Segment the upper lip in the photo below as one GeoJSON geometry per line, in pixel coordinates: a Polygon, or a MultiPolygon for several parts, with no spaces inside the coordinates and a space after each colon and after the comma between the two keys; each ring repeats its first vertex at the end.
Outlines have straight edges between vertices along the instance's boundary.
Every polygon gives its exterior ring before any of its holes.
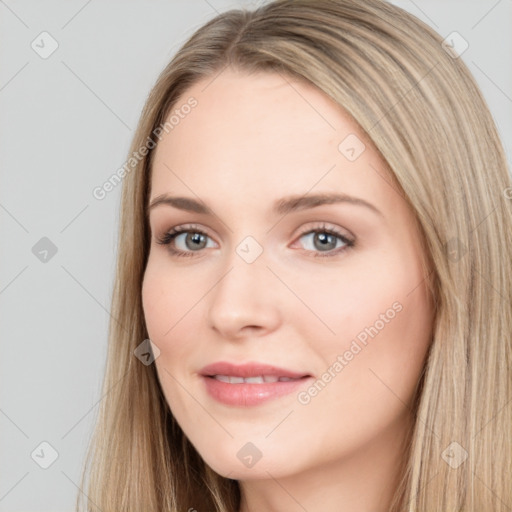
{"type": "Polygon", "coordinates": [[[206,366],[200,370],[200,374],[206,376],[212,376],[219,375],[240,377],[249,378],[247,377],[266,376],[272,376],[294,378],[301,378],[310,375],[304,372],[297,372],[289,370],[272,365],[262,363],[254,362],[239,365],[227,362],[217,362],[206,366]]]}

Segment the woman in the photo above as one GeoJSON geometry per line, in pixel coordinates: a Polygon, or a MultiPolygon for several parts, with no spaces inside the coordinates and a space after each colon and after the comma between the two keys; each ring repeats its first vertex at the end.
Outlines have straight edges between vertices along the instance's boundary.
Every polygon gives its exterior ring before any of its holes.
{"type": "Polygon", "coordinates": [[[511,455],[512,216],[510,199],[511,181],[495,125],[475,82],[457,54],[436,33],[408,13],[379,0],[278,0],[252,12],[230,11],[207,23],[190,38],[162,73],[149,96],[131,147],[132,168],[124,177],[118,260],[104,398],[89,457],[88,509],[250,512],[268,510],[433,511],[504,511],[512,508],[511,455]]]}

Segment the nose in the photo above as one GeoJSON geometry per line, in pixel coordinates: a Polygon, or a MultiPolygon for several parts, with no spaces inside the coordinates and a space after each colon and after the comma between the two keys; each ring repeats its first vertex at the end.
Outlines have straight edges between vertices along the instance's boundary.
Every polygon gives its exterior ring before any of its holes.
{"type": "Polygon", "coordinates": [[[209,294],[210,298],[208,313],[209,324],[219,335],[226,339],[235,340],[246,337],[261,336],[271,333],[280,326],[282,319],[277,293],[278,293],[277,281],[272,272],[268,269],[262,256],[252,263],[245,262],[236,254],[230,259],[228,268],[209,294]]]}

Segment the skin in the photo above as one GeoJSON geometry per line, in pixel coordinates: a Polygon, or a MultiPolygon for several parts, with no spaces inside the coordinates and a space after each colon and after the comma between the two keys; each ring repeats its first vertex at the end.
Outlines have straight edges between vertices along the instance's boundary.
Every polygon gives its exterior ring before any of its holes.
{"type": "Polygon", "coordinates": [[[177,106],[193,95],[199,104],[157,144],[152,176],[150,202],[162,194],[199,199],[211,209],[211,215],[185,211],[161,204],[150,211],[151,247],[143,284],[143,305],[149,337],[161,351],[155,362],[160,383],[175,418],[200,455],[218,474],[239,480],[242,491],[241,511],[333,511],[370,512],[387,511],[397,479],[403,441],[412,419],[410,409],[431,338],[433,310],[421,264],[421,239],[412,213],[392,183],[392,177],[375,149],[347,114],[314,86],[267,72],[250,75],[228,68],[212,82],[210,77],[190,87],[177,106]],[[306,404],[298,402],[298,392],[250,408],[222,405],[207,394],[199,371],[207,364],[225,360],[239,363],[258,361],[307,373],[320,380],[330,366],[332,379],[306,404]],[[274,201],[290,195],[304,196],[324,192],[345,194],[360,198],[376,206],[381,215],[364,206],[347,203],[327,204],[279,215],[271,211],[274,201]],[[338,373],[331,366],[365,328],[374,325],[397,301],[402,308],[367,343],[338,373]],[[206,247],[179,235],[173,246],[193,256],[178,257],[156,241],[172,228],[192,223],[208,234],[206,247]],[[327,248],[316,240],[312,230],[327,227],[355,240],[355,246],[334,254],[345,242],[335,237],[327,248]],[[238,245],[250,234],[264,250],[253,263],[247,263],[235,252],[238,245]],[[350,162],[337,146],[350,134],[355,134],[367,147],[357,159],[350,162]],[[247,468],[235,455],[249,441],[263,454],[256,464],[247,468]]]}

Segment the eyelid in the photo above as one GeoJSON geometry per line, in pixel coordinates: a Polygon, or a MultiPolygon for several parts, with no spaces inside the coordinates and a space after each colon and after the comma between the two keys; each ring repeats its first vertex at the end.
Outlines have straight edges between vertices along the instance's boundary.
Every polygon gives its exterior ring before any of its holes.
{"type": "MultiPolygon", "coordinates": [[[[173,236],[172,241],[179,235],[183,233],[193,233],[195,232],[203,234],[212,240],[218,245],[215,239],[210,233],[208,229],[198,224],[193,223],[191,224],[180,224],[172,227],[168,229],[164,230],[161,236],[155,236],[157,243],[164,244],[163,240],[173,236]]],[[[193,252],[192,250],[187,252],[193,252]]]]}
{"type": "Polygon", "coordinates": [[[317,231],[324,230],[328,232],[332,232],[339,236],[343,237],[349,240],[354,240],[355,236],[351,232],[344,228],[341,228],[334,224],[324,221],[315,222],[307,223],[300,228],[298,234],[294,235],[294,239],[299,239],[303,236],[313,231],[317,231]]]}
{"type": "MultiPolygon", "coordinates": [[[[309,227],[302,226],[300,232],[294,236],[294,240],[292,243],[292,247],[303,237],[309,234],[325,232],[330,234],[342,240],[345,245],[343,247],[327,251],[313,251],[306,249],[301,249],[308,253],[312,253],[312,257],[333,257],[351,248],[355,245],[356,239],[352,234],[343,233],[341,229],[335,225],[324,221],[322,222],[310,223],[309,227]]],[[[217,245],[216,239],[209,234],[209,230],[195,223],[181,224],[173,227],[167,230],[159,237],[157,237],[157,243],[168,246],[168,249],[171,254],[178,257],[185,256],[200,257],[206,252],[202,249],[197,251],[184,251],[173,247],[172,244],[176,237],[184,233],[199,233],[211,239],[217,245]]]]}
{"type": "Polygon", "coordinates": [[[341,247],[326,251],[315,251],[306,249],[302,249],[302,251],[307,253],[314,258],[333,258],[344,255],[344,253],[352,249],[356,246],[356,237],[351,234],[349,235],[345,233],[336,225],[330,225],[326,222],[321,222],[311,226],[301,228],[301,232],[295,237],[295,241],[293,242],[292,247],[303,237],[315,233],[327,233],[342,241],[344,245],[341,247]]]}

